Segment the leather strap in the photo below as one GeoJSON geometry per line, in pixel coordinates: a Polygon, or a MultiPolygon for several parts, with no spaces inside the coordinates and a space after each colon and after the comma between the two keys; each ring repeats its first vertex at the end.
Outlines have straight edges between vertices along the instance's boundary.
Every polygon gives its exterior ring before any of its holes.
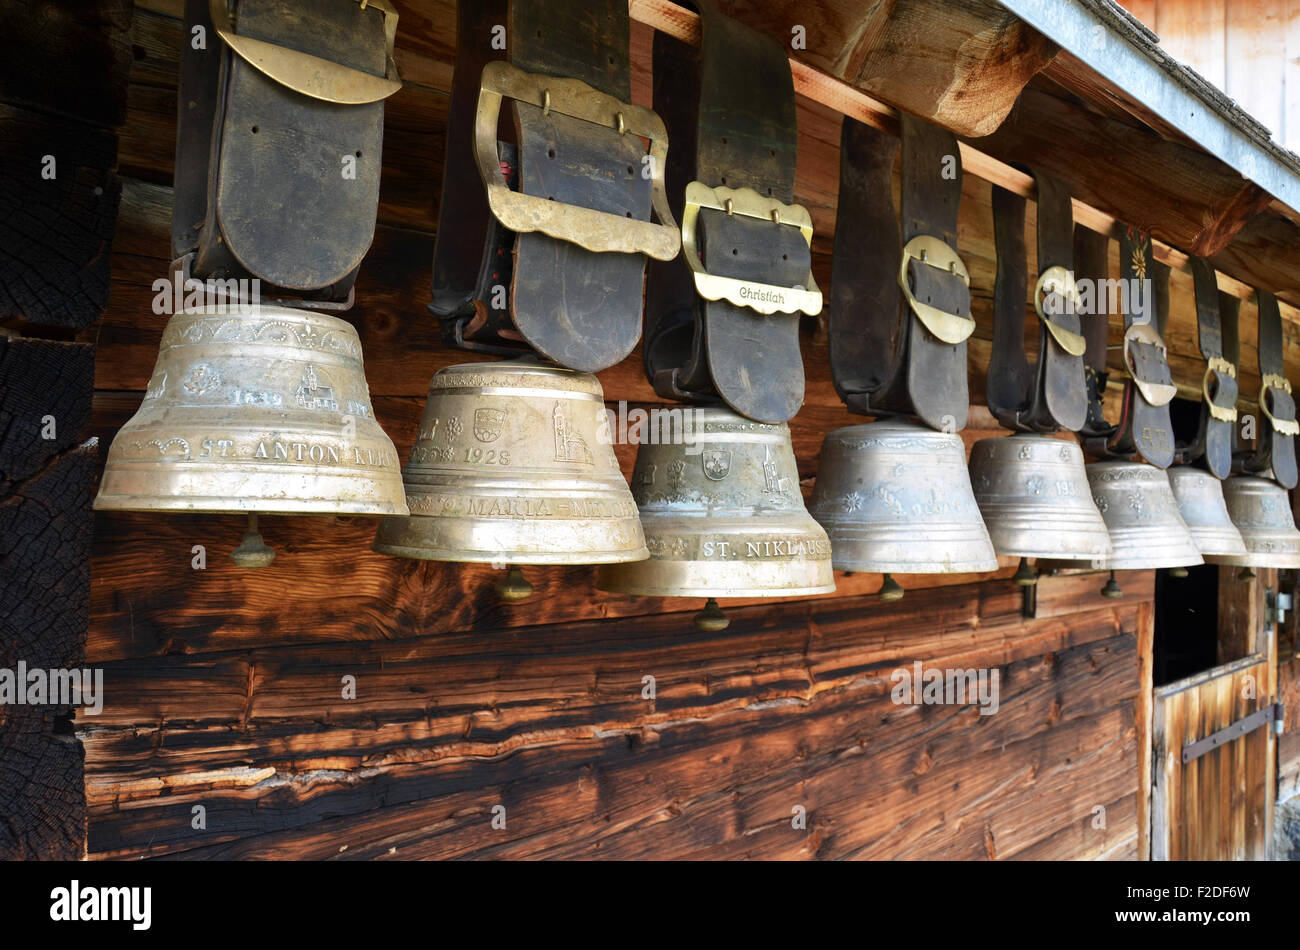
{"type": "MultiPolygon", "coordinates": [[[[740,189],[751,189],[759,200],[786,207],[792,201],[797,157],[797,123],[793,82],[785,49],[776,41],[719,13],[710,3],[699,3],[703,37],[699,50],[659,32],[654,39],[655,106],[667,124],[672,143],[666,175],[670,200],[689,241],[686,197],[688,185],[725,199],[740,189]]],[[[698,292],[697,279],[685,254],[673,262],[652,262],[647,288],[645,369],[658,394],[674,399],[722,401],[745,416],[768,424],[789,420],[803,403],[804,385],[797,312],[762,312],[726,299],[708,300],[698,292]]],[[[810,243],[798,226],[749,215],[700,206],[693,230],[701,264],[706,274],[748,283],[761,294],[779,295],[787,288],[807,287],[811,269],[810,243]]],[[[777,210],[779,215],[802,209],[777,210]]]]}
{"type": "Polygon", "coordinates": [[[954,431],[965,426],[969,403],[965,340],[972,328],[969,285],[955,252],[958,209],[961,195],[961,170],[957,140],[947,131],[900,112],[901,142],[846,117],[842,134],[841,175],[829,322],[831,365],[836,387],[850,411],[870,415],[911,415],[940,431],[954,431]],[[892,169],[901,152],[901,215],[895,215],[891,194],[892,169]],[[904,253],[917,238],[933,239],[934,258],[904,253]],[[946,342],[936,334],[936,328],[952,331],[958,342],[946,342]],[[934,314],[948,318],[941,327],[934,314]],[[952,269],[943,265],[941,251],[952,269]]]}
{"type": "Polygon", "coordinates": [[[1174,442],[1169,404],[1175,390],[1159,326],[1158,297],[1167,296],[1168,268],[1155,268],[1149,235],[1129,226],[1120,239],[1121,273],[1126,304],[1124,316],[1125,338],[1123,353],[1128,374],[1118,429],[1108,448],[1110,454],[1140,460],[1161,468],[1167,468],[1173,461],[1174,442]]]}
{"type": "Polygon", "coordinates": [[[995,186],[992,199],[997,260],[994,300],[994,335],[986,391],[989,409],[1002,424],[1014,430],[1046,432],[1064,428],[1075,432],[1085,425],[1088,409],[1083,357],[1085,344],[1073,289],[1074,255],[1074,229],[1070,195],[1058,181],[1030,170],[1037,184],[1037,257],[1039,276],[1034,294],[1039,334],[1039,361],[1032,367],[1025,350],[1026,301],[1028,292],[1025,234],[1025,198],[995,186]]]}
{"type": "MultiPolygon", "coordinates": [[[[431,311],[440,318],[444,343],[464,349],[510,356],[529,349],[510,317],[508,302],[513,273],[514,233],[504,228],[489,211],[474,158],[474,132],[481,73],[485,65],[506,56],[493,31],[506,22],[507,0],[459,0],[457,7],[457,45],[448,120],[437,234],[433,262],[431,311]]],[[[503,169],[510,187],[517,187],[517,151],[512,140],[499,143],[503,169]]],[[[513,139],[513,128],[504,134],[499,128],[498,137],[513,139]]]]}
{"type": "MultiPolygon", "coordinates": [[[[1193,279],[1198,326],[1198,341],[1200,352],[1207,362],[1202,388],[1202,403],[1198,429],[1195,439],[1181,451],[1182,460],[1188,463],[1203,459],[1208,470],[1221,480],[1231,473],[1238,390],[1235,364],[1226,358],[1224,336],[1219,309],[1220,295],[1214,270],[1206,260],[1194,256],[1190,260],[1193,279]]],[[[1235,310],[1233,328],[1235,333],[1235,310]]]]}
{"type": "MultiPolygon", "coordinates": [[[[593,373],[620,361],[631,352],[640,337],[645,254],[592,250],[538,230],[513,232],[490,213],[474,148],[483,68],[501,55],[492,51],[494,28],[508,21],[507,47],[510,64],[529,75],[577,81],[624,104],[630,97],[630,21],[626,2],[615,0],[556,0],[546,3],[492,0],[485,4],[461,0],[457,63],[448,131],[448,152],[458,156],[445,167],[439,234],[434,261],[434,296],[429,308],[443,320],[444,340],[460,347],[501,353],[530,348],[569,368],[593,373]]],[[[638,221],[651,219],[652,178],[644,174],[647,150],[639,135],[621,132],[607,115],[608,125],[574,116],[560,96],[573,86],[556,83],[554,108],[510,98],[510,112],[500,110],[497,154],[510,191],[638,221]]]]}
{"type": "Polygon", "coordinates": [[[1243,462],[1246,471],[1264,473],[1271,469],[1273,477],[1279,484],[1288,489],[1295,487],[1298,479],[1294,442],[1296,431],[1296,408],[1289,381],[1285,377],[1282,328],[1280,312],[1275,296],[1265,291],[1257,289],[1258,315],[1258,362],[1261,381],[1259,408],[1264,418],[1259,421],[1258,438],[1254,454],[1243,462]]]}
{"type": "MultiPolygon", "coordinates": [[[[1105,455],[1107,446],[1114,436],[1116,427],[1107,421],[1104,414],[1104,400],[1108,378],[1109,308],[1105,295],[1094,291],[1092,311],[1082,328],[1086,343],[1084,366],[1087,407],[1086,421],[1080,431],[1085,446],[1091,454],[1105,455]]],[[[1100,288],[1108,277],[1109,237],[1077,224],[1074,230],[1074,256],[1077,281],[1088,281],[1087,287],[1100,288]]]]}
{"type": "MultiPolygon", "coordinates": [[[[373,238],[379,190],[383,120],[383,100],[345,104],[305,95],[249,63],[216,34],[207,0],[186,0],[187,37],[195,25],[202,25],[208,38],[205,50],[186,43],[182,63],[172,243],[179,269],[198,278],[260,279],[262,298],[293,297],[292,305],[335,309],[348,304],[359,265],[373,238]]],[[[385,11],[350,0],[325,0],[305,6],[281,0],[230,0],[230,28],[236,37],[320,58],[369,76],[385,77],[389,67],[385,11]]]]}

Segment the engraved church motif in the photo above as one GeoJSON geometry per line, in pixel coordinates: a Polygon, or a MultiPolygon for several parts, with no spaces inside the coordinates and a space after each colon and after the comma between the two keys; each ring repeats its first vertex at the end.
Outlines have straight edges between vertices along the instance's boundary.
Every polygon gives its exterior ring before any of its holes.
{"type": "Polygon", "coordinates": [[[298,406],[307,409],[315,410],[338,411],[338,402],[334,399],[332,387],[321,385],[321,380],[314,366],[309,364],[300,384],[295,391],[295,400],[298,406]]]}
{"type": "Polygon", "coordinates": [[[584,439],[576,433],[571,431],[570,424],[560,402],[556,401],[552,412],[555,441],[555,461],[568,462],[581,462],[587,464],[593,464],[593,456],[584,439]]]}

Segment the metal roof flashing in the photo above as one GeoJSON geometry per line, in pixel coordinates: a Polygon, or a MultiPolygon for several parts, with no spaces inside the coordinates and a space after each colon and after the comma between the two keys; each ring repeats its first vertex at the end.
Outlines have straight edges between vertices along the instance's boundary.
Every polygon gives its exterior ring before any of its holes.
{"type": "Polygon", "coordinates": [[[1274,141],[1269,130],[1198,73],[1174,59],[1159,46],[1158,36],[1112,0],[997,0],[1003,6],[1062,47],[1138,103],[1293,210],[1300,211],[1300,157],[1274,141]]]}

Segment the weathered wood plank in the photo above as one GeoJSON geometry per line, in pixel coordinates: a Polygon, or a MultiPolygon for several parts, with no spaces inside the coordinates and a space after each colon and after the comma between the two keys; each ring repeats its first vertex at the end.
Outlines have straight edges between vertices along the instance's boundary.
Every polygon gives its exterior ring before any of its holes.
{"type": "Polygon", "coordinates": [[[126,117],[125,84],[131,58],[132,0],[109,0],[53,5],[43,0],[16,0],[0,5],[0,61],[6,64],[0,76],[0,100],[102,127],[121,125],[126,117]]]}
{"type": "MultiPolygon", "coordinates": [[[[84,665],[88,606],[90,530],[89,491],[96,463],[96,447],[90,443],[47,456],[40,470],[0,491],[0,647],[0,668],[15,671],[20,660],[30,669],[81,669],[84,665]]],[[[0,860],[41,858],[75,860],[84,855],[86,818],[82,748],[70,729],[71,709],[63,704],[17,705],[6,702],[0,708],[0,860]]],[[[4,401],[6,385],[0,374],[0,402],[4,401]]],[[[65,422],[75,432],[72,419],[65,422]]]]}
{"type": "MultiPolygon", "coordinates": [[[[764,783],[788,796],[794,772],[816,815],[823,793],[862,804],[862,790],[878,785],[901,803],[913,799],[919,776],[934,770],[925,795],[944,798],[965,756],[1031,756],[1037,765],[1018,772],[1018,789],[1058,775],[1059,791],[1076,788],[1076,772],[1133,758],[1134,612],[1101,611],[1068,632],[1055,620],[921,642],[885,643],[886,635],[856,636],[850,610],[816,611],[805,626],[750,608],[758,624],[732,623],[741,630],[703,643],[663,637],[660,622],[599,625],[606,644],[625,653],[605,656],[590,673],[563,672],[573,662],[588,663],[580,627],[563,640],[556,629],[514,635],[508,653],[487,654],[466,639],[431,638],[414,649],[444,653],[436,662],[420,662],[409,645],[386,659],[371,651],[359,700],[373,690],[403,700],[372,677],[393,675],[423,691],[403,702],[425,711],[411,726],[442,723],[442,734],[384,752],[366,747],[359,723],[327,733],[360,746],[361,757],[312,758],[306,748],[293,755],[283,779],[246,788],[176,788],[155,806],[120,787],[102,786],[121,798],[115,811],[97,797],[97,849],[110,853],[149,828],[157,851],[197,845],[187,825],[190,804],[205,802],[213,835],[242,836],[350,811],[349,851],[362,846],[370,825],[387,821],[375,803],[455,816],[484,815],[498,798],[526,825],[514,847],[533,854],[539,846],[537,821],[553,823],[554,847],[573,847],[573,783],[604,789],[609,815],[592,815],[592,828],[623,820],[620,798],[647,795],[642,783],[617,780],[623,768],[654,778],[645,816],[673,808],[674,795],[691,800],[717,782],[717,795],[764,783]],[[887,671],[921,655],[929,665],[1002,666],[1002,710],[982,718],[970,706],[899,707],[890,700],[887,671]],[[505,679],[494,671],[481,680],[497,682],[491,708],[474,715],[464,704],[485,699],[475,667],[524,669],[505,679]],[[1091,748],[1117,742],[1130,748],[1123,756],[1097,752],[1095,760],[1060,755],[1077,741],[1091,748]],[[650,714],[638,694],[644,670],[663,671],[650,714]],[[540,681],[557,678],[569,701],[537,693],[540,681]],[[831,762],[853,763],[853,783],[834,775],[831,762]],[[791,746],[806,750],[792,762],[791,746]],[[1093,685],[1072,688],[1080,676],[1093,685]],[[451,801],[423,800],[453,794],[451,801]]],[[[252,740],[278,717],[299,715],[313,662],[302,655],[288,667],[255,673],[247,722],[252,740]],[[284,697],[278,713],[257,696],[265,689],[284,697]]],[[[143,707],[125,720],[147,721],[148,685],[117,679],[127,669],[109,668],[110,693],[143,707]]],[[[96,763],[125,737],[108,709],[86,740],[96,763]]],[[[460,842],[430,842],[442,857],[493,840],[484,818],[481,842],[465,827],[460,842]]],[[[179,720],[149,743],[160,757],[192,724],[179,720]]],[[[221,703],[211,661],[196,661],[214,699],[194,703],[204,714],[221,703]]],[[[975,784],[1003,782],[987,764],[959,771],[975,784]]],[[[756,817],[771,811],[757,787],[753,802],[731,804],[756,817]]],[[[440,833],[440,821],[406,822],[411,837],[440,833]]],[[[363,713],[392,723],[397,710],[385,699],[363,713]]],[[[880,832],[897,823],[886,808],[869,824],[880,832]]],[[[617,847],[645,847],[625,828],[617,847]]],[[[313,712],[343,726],[347,713],[313,712]]],[[[407,857],[433,855],[414,852],[414,839],[399,848],[407,857]]],[[[918,854],[937,845],[933,839],[912,844],[918,854]]],[[[151,678],[153,665],[135,664],[136,674],[151,678]]],[[[1060,828],[1060,816],[1047,814],[1043,827],[1060,828]]],[[[973,794],[975,803],[988,800],[989,787],[973,794]]],[[[230,713],[244,700],[232,692],[230,713]]],[[[1007,849],[1018,840],[1009,825],[1007,849]]],[[[239,850],[264,844],[254,837],[239,850]]],[[[843,833],[858,834],[856,819],[843,833]]],[[[708,842],[692,832],[696,848],[708,842]]]]}
{"type": "Polygon", "coordinates": [[[983,135],[1001,122],[1028,81],[1054,57],[1058,47],[991,0],[892,0],[872,5],[836,0],[811,5],[790,0],[741,5],[732,14],[790,47],[798,37],[792,56],[898,107],[966,135],[983,135]]]}
{"type": "Polygon", "coordinates": [[[110,248],[115,228],[121,185],[115,171],[117,135],[102,128],[0,104],[0,160],[7,172],[0,179],[0,318],[16,318],[29,323],[78,328],[90,327],[108,301],[110,248]]]}
{"type": "Polygon", "coordinates": [[[1164,764],[1156,770],[1152,814],[1152,858],[1159,860],[1228,860],[1262,859],[1267,856],[1271,791],[1267,762],[1272,750],[1270,732],[1264,727],[1207,752],[1184,766],[1180,759],[1184,744],[1207,737],[1260,708],[1268,700],[1264,693],[1269,663],[1251,656],[1158,689],[1155,694],[1155,753],[1164,764]]]}

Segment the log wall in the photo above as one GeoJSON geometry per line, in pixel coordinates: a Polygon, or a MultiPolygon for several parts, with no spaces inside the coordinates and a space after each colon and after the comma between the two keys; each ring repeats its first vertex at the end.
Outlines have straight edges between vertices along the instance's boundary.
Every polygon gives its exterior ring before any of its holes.
{"type": "MultiPolygon", "coordinates": [[[[273,857],[1137,857],[1145,848],[1142,770],[1150,707],[1139,700],[1150,670],[1152,575],[1129,575],[1123,601],[1102,600],[1095,574],[1046,579],[1033,616],[1026,619],[1010,561],[994,576],[899,578],[912,592],[898,605],[877,602],[878,576],[837,574],[836,594],[788,602],[729,605],[730,629],[702,635],[690,623],[700,601],[619,597],[594,591],[589,568],[528,569],[538,593],[517,606],[496,603],[488,567],[409,562],[370,553],[374,522],[353,518],[264,519],[261,530],[280,556],[268,570],[240,573],[227,560],[244,528],[231,518],[101,514],[96,517],[88,662],[106,667],[106,709],[76,724],[85,747],[90,856],[273,857]],[[973,706],[902,706],[890,701],[891,671],[917,661],[939,668],[997,668],[1001,678],[1000,712],[982,717],[973,706]],[[192,570],[193,545],[206,546],[207,570],[192,570]],[[343,699],[344,677],[356,677],[356,699],[343,699]],[[807,827],[791,827],[802,806],[807,827]]],[[[360,333],[377,417],[406,457],[433,371],[474,357],[443,348],[426,309],[455,35],[453,1],[401,2],[397,62],[407,86],[387,103],[380,222],[349,317],[360,333]]],[[[152,0],[136,5],[128,121],[121,138],[122,211],[112,256],[111,304],[99,327],[94,415],[102,450],[143,397],[165,319],[151,312],[152,281],[166,273],[181,3],[152,0]]],[[[827,287],[838,172],[839,117],[801,101],[798,197],[814,214],[816,279],[827,287]]],[[[967,176],[959,244],[972,275],[979,331],[971,346],[972,393],[982,399],[994,268],[989,185],[967,176]]],[[[810,319],[803,338],[808,399],[791,426],[804,489],[811,488],[823,433],[854,420],[841,408],[828,376],[824,330],[810,319]]],[[[1200,389],[1189,275],[1176,274],[1169,342],[1179,383],[1200,389]]],[[[601,375],[608,401],[655,402],[637,354],[601,375]]],[[[1243,393],[1254,393],[1254,308],[1242,306],[1243,393]]],[[[986,410],[975,409],[966,441],[997,434],[986,410]]],[[[651,34],[636,26],[633,48],[644,65],[651,34]]],[[[638,72],[636,100],[649,101],[648,72],[638,72]]],[[[1300,361],[1288,326],[1288,364],[1300,361]]],[[[617,447],[627,474],[634,449],[617,447]]]]}

